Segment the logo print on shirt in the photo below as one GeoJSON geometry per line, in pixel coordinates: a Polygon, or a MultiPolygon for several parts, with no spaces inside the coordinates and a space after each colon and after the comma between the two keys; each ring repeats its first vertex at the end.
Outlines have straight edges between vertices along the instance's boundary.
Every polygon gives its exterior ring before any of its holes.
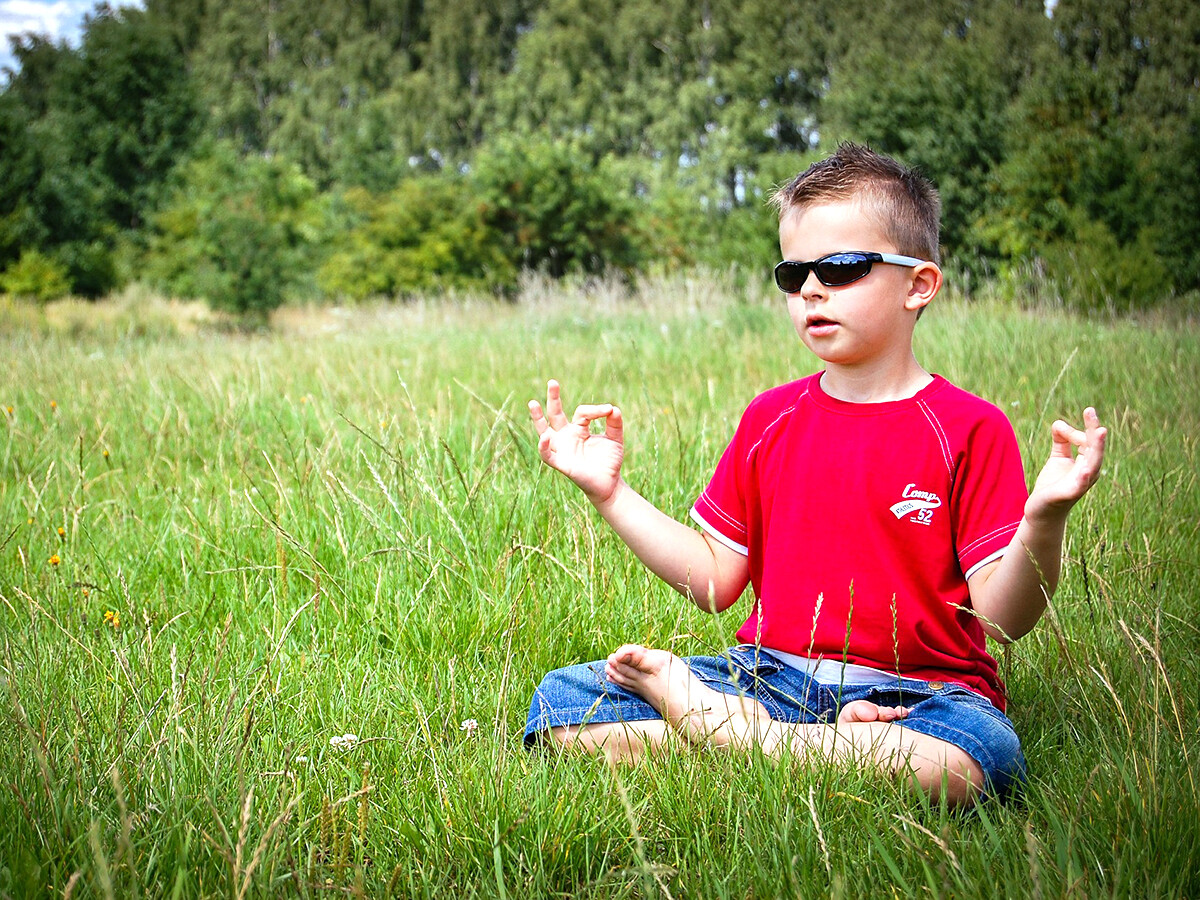
{"type": "Polygon", "coordinates": [[[903,499],[889,508],[898,520],[912,513],[910,521],[926,525],[932,525],[933,511],[942,506],[942,499],[934,492],[917,489],[915,483],[909,483],[902,492],[903,499]]]}

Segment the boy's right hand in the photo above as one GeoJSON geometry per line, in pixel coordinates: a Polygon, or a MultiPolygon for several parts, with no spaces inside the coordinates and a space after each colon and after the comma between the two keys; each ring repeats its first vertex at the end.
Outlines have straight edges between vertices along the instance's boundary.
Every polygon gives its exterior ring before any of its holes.
{"type": "Polygon", "coordinates": [[[620,471],[623,459],[623,423],[620,410],[610,404],[579,405],[570,421],[564,414],[559,385],[554,379],[547,383],[547,403],[544,411],[539,401],[531,400],[527,406],[539,436],[538,451],[544,462],[565,475],[584,492],[592,503],[601,505],[611,498],[620,482],[620,471]],[[590,424],[598,419],[606,420],[604,433],[591,433],[590,424]]]}

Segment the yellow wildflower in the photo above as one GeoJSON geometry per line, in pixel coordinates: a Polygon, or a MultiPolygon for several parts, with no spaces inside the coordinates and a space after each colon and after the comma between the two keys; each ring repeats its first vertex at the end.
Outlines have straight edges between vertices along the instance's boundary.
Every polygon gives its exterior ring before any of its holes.
{"type": "Polygon", "coordinates": [[[106,610],[104,617],[105,624],[108,624],[115,629],[120,627],[120,621],[119,612],[111,610],[106,610]]]}
{"type": "Polygon", "coordinates": [[[49,559],[49,563],[53,566],[57,566],[60,564],[61,560],[58,554],[53,554],[49,559]]]}

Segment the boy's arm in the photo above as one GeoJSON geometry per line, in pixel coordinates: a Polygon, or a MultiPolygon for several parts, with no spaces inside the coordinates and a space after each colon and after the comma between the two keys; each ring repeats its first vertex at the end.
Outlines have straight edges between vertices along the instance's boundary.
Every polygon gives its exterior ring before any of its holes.
{"type": "Polygon", "coordinates": [[[536,401],[529,401],[530,414],[539,435],[538,451],[544,462],[564,474],[581,489],[600,514],[651,571],[707,611],[721,611],[737,601],[750,578],[747,558],[706,535],[666,515],[629,486],[620,475],[624,452],[621,411],[610,404],[580,405],[570,420],[564,414],[558,382],[551,380],[547,387],[547,403],[545,409],[536,401]],[[591,422],[602,419],[606,422],[604,433],[591,433],[591,422]]]}
{"type": "Polygon", "coordinates": [[[1024,514],[1012,541],[1001,559],[982,568],[968,582],[972,605],[990,636],[1003,642],[1015,640],[1030,631],[1041,616],[1058,583],[1061,566],[1061,551],[1067,518],[1072,507],[1098,479],[1103,459],[1107,430],[1101,426],[1095,410],[1090,407],[1084,411],[1084,431],[1079,430],[1060,420],[1052,424],[1053,448],[1049,459],[1039,475],[1024,508],[1024,514]]]}

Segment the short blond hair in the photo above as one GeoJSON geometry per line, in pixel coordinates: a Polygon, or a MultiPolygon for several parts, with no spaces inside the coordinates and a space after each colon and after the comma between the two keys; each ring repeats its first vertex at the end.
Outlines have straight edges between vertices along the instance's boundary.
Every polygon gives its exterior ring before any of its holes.
{"type": "Polygon", "coordinates": [[[824,202],[859,201],[869,213],[876,215],[887,237],[894,242],[898,253],[940,263],[939,242],[941,203],[937,190],[930,181],[918,172],[864,145],[844,141],[830,157],[815,163],[773,194],[771,202],[779,211],[780,219],[813,205],[824,202]]]}

